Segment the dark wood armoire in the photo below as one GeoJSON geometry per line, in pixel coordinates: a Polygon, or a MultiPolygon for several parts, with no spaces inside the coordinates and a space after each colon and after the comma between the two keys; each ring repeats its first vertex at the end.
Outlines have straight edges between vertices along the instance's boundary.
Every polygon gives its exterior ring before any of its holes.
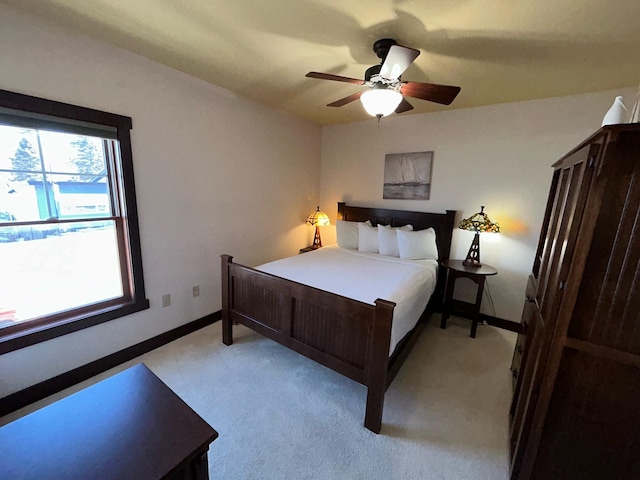
{"type": "Polygon", "coordinates": [[[523,332],[518,339],[512,365],[515,389],[510,412],[511,480],[640,479],[640,124],[605,126],[553,165],[554,172],[533,269],[526,291],[522,320],[523,332]]]}

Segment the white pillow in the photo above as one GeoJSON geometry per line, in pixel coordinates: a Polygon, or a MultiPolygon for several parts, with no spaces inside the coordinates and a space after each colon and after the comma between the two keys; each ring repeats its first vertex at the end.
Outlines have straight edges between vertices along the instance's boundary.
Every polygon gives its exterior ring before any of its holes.
{"type": "Polygon", "coordinates": [[[378,253],[378,229],[370,224],[362,223],[358,223],[358,250],[363,252],[367,252],[378,253]]]}
{"type": "Polygon", "coordinates": [[[399,257],[398,244],[396,230],[412,231],[413,229],[412,225],[407,225],[400,227],[393,227],[382,225],[378,225],[378,244],[379,254],[385,255],[399,257]]]}
{"type": "Polygon", "coordinates": [[[397,237],[398,247],[400,259],[429,259],[438,260],[438,253],[434,228],[423,229],[415,232],[409,231],[397,230],[397,237]]]}
{"type": "MultiPolygon", "coordinates": [[[[356,222],[337,220],[336,225],[336,232],[338,247],[357,250],[358,248],[358,224],[363,222],[356,222]]],[[[371,226],[371,223],[368,219],[365,223],[371,226]]]]}

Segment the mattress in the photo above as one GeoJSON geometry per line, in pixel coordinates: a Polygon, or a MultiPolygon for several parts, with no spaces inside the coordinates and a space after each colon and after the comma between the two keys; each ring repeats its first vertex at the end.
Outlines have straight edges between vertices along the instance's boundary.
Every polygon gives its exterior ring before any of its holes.
{"type": "Polygon", "coordinates": [[[335,246],[329,246],[314,251],[260,265],[255,269],[274,275],[373,305],[377,298],[397,303],[394,310],[389,355],[393,353],[397,344],[417,323],[435,289],[437,277],[437,260],[404,260],[397,257],[386,256],[375,253],[367,253],[335,246]]]}

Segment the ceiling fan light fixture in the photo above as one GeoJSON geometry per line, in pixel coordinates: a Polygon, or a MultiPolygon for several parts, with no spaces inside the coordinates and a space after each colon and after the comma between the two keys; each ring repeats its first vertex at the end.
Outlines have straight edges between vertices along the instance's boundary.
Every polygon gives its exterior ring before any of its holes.
{"type": "Polygon", "coordinates": [[[402,94],[392,89],[386,89],[376,88],[365,92],[361,95],[360,99],[364,108],[369,114],[378,118],[389,115],[394,112],[402,100],[402,94]]]}
{"type": "Polygon", "coordinates": [[[307,72],[306,77],[354,84],[370,87],[370,90],[364,92],[360,91],[327,104],[328,107],[342,107],[360,98],[364,108],[367,113],[380,119],[394,112],[398,114],[413,110],[413,105],[407,101],[407,97],[415,98],[445,105],[451,104],[461,90],[459,86],[443,85],[420,82],[405,81],[401,80],[401,76],[411,65],[420,54],[419,50],[409,47],[398,45],[394,39],[384,38],[374,42],[373,50],[381,60],[381,64],[368,67],[365,72],[364,80],[332,74],[317,72],[307,72]]]}

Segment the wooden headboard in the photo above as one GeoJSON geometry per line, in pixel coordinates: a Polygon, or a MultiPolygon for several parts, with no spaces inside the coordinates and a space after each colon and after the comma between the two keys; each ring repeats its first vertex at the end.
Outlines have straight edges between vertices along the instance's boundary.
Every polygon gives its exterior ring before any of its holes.
{"type": "MultiPolygon", "coordinates": [[[[455,223],[456,210],[446,210],[446,213],[436,213],[420,212],[364,207],[350,206],[343,202],[338,202],[338,220],[362,222],[369,219],[374,227],[378,224],[389,225],[396,227],[411,224],[416,231],[431,227],[435,230],[439,256],[439,260],[442,261],[450,258],[452,235],[455,223]]],[[[442,269],[439,269],[436,300],[436,309],[440,306],[444,294],[445,278],[442,269]]]]}
{"type": "Polygon", "coordinates": [[[351,221],[362,222],[368,220],[375,226],[379,224],[388,225],[395,227],[411,224],[415,230],[421,230],[431,227],[435,229],[439,256],[439,261],[449,259],[452,239],[452,234],[455,223],[456,210],[446,210],[446,213],[438,213],[418,212],[377,208],[350,206],[343,202],[338,202],[338,212],[337,219],[347,221],[351,221]]]}

